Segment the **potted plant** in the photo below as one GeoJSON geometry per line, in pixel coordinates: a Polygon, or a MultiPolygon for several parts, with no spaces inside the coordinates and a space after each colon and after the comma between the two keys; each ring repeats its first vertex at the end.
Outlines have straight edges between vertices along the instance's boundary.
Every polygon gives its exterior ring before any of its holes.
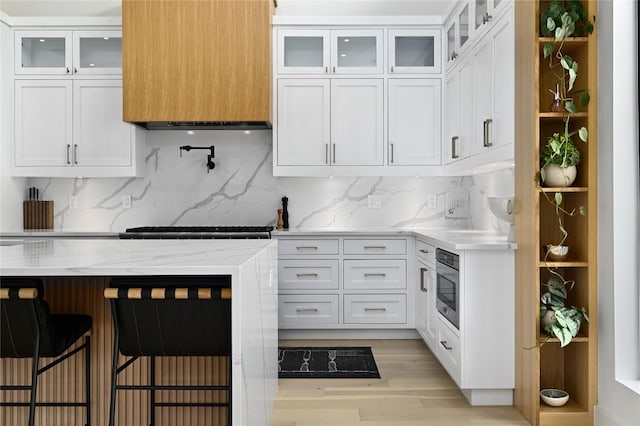
{"type": "Polygon", "coordinates": [[[553,35],[553,42],[545,43],[543,47],[543,57],[549,59],[549,66],[557,81],[555,90],[549,89],[555,96],[551,110],[563,112],[563,128],[548,137],[546,146],[542,149],[540,177],[544,186],[563,187],[571,185],[575,179],[577,172],[576,166],[580,161],[580,153],[574,144],[572,137],[577,136],[585,143],[588,139],[588,131],[584,126],[572,131],[570,127],[570,117],[578,111],[574,98],[583,107],[588,105],[590,99],[587,90],[574,90],[574,84],[578,76],[579,65],[571,56],[564,53],[563,49],[567,38],[579,35],[585,35],[593,31],[593,26],[590,22],[582,5],[579,1],[570,1],[551,1],[541,15],[541,32],[543,36],[553,35]]]}
{"type": "Polygon", "coordinates": [[[554,337],[559,339],[561,347],[567,346],[578,333],[583,320],[588,322],[589,319],[585,308],[578,308],[574,306],[568,307],[566,303],[568,292],[574,285],[574,281],[567,281],[556,272],[544,285],[546,290],[541,297],[540,311],[541,325],[548,334],[548,338],[543,343],[549,338],[554,337]]]}

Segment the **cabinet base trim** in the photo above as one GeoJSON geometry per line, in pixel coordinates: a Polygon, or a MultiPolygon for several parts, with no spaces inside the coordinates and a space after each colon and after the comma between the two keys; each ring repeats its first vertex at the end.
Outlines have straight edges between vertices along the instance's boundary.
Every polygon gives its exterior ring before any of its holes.
{"type": "Polygon", "coordinates": [[[400,330],[384,329],[361,329],[339,330],[321,330],[317,329],[311,330],[281,330],[279,332],[279,339],[284,340],[290,339],[295,340],[301,339],[308,340],[331,339],[347,339],[351,340],[362,339],[421,339],[416,330],[410,330],[404,329],[400,330]]]}
{"type": "Polygon", "coordinates": [[[462,389],[461,391],[472,406],[481,406],[504,405],[509,406],[513,405],[513,389],[462,389]]]}

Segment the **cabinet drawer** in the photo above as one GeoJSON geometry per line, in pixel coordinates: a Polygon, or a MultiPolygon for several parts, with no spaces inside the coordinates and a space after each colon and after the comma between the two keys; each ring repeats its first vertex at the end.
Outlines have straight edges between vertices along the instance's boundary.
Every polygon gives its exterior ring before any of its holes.
{"type": "Polygon", "coordinates": [[[406,254],[406,240],[388,240],[374,239],[370,240],[358,239],[344,239],[344,254],[347,255],[398,255],[402,255],[406,254]]]}
{"type": "Polygon", "coordinates": [[[443,366],[451,376],[459,387],[461,384],[461,366],[460,362],[461,358],[460,338],[454,334],[443,321],[442,319],[438,318],[438,332],[436,346],[437,348],[435,352],[438,358],[443,366]]]}
{"type": "Polygon", "coordinates": [[[338,289],[338,260],[279,260],[279,290],[338,289]]]}
{"type": "Polygon", "coordinates": [[[417,257],[431,264],[435,264],[435,259],[436,247],[434,246],[419,240],[416,240],[416,253],[417,257]]]}
{"type": "Polygon", "coordinates": [[[377,289],[406,289],[406,260],[344,260],[344,289],[351,289],[366,290],[377,289]]]}
{"type": "Polygon", "coordinates": [[[347,295],[344,295],[344,324],[402,324],[406,323],[406,295],[402,294],[362,295],[347,295]]]}
{"type": "Polygon", "coordinates": [[[325,240],[296,239],[296,240],[285,239],[278,241],[279,255],[337,255],[339,251],[339,244],[337,239],[325,240]]]}
{"type": "Polygon", "coordinates": [[[317,326],[334,325],[338,325],[338,294],[334,295],[279,295],[279,328],[316,328],[317,326]]]}

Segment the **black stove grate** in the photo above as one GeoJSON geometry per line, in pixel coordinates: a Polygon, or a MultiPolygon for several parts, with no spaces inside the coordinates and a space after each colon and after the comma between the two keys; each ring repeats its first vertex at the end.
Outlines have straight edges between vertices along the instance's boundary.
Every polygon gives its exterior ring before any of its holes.
{"type": "Polygon", "coordinates": [[[144,227],[127,228],[125,232],[118,235],[122,239],[270,239],[273,226],[142,226],[144,227]]]}

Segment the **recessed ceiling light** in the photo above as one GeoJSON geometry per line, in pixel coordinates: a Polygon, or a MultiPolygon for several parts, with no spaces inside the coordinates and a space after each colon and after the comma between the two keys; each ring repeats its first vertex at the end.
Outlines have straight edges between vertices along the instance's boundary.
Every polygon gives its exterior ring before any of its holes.
{"type": "Polygon", "coordinates": [[[188,132],[187,130],[187,134],[192,135],[194,135],[195,132],[193,130],[189,130],[188,132]]]}
{"type": "Polygon", "coordinates": [[[248,135],[252,133],[251,132],[250,130],[244,130],[244,134],[248,135]]]}
{"type": "Polygon", "coordinates": [[[346,43],[350,41],[350,39],[349,38],[345,38],[344,41],[345,43],[346,41],[346,43]]]}
{"type": "Polygon", "coordinates": [[[109,37],[104,37],[104,40],[109,40],[109,37]]]}
{"type": "Polygon", "coordinates": [[[94,63],[90,63],[89,65],[90,67],[94,67],[96,65],[94,63]]]}
{"type": "Polygon", "coordinates": [[[343,52],[340,56],[342,57],[346,57],[347,55],[344,53],[343,52]]]}
{"type": "Polygon", "coordinates": [[[45,42],[47,40],[43,39],[38,40],[41,42],[45,42]]]}

